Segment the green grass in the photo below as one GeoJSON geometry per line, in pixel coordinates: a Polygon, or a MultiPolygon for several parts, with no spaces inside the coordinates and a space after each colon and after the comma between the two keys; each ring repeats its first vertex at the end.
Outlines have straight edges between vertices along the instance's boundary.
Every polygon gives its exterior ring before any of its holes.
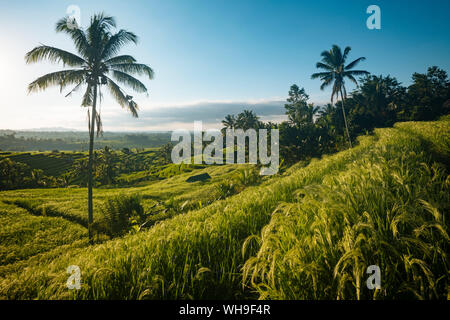
{"type": "MultiPolygon", "coordinates": [[[[101,210],[106,200],[118,194],[130,194],[139,193],[143,198],[143,204],[144,208],[148,208],[157,201],[165,201],[170,200],[179,204],[188,201],[193,205],[199,202],[207,203],[213,190],[215,185],[227,179],[235,173],[238,167],[230,165],[225,166],[213,166],[202,169],[195,170],[195,173],[191,172],[180,174],[168,179],[158,181],[154,181],[143,187],[115,188],[99,188],[94,191],[94,220],[101,223],[104,218],[101,210]],[[188,183],[184,181],[191,175],[204,172],[210,173],[212,180],[204,183],[188,183]]],[[[14,204],[19,207],[27,210],[29,214],[38,216],[45,215],[53,217],[61,217],[67,220],[85,227],[87,227],[87,188],[56,188],[52,189],[29,189],[5,191],[0,193],[0,200],[9,204],[14,204]]]]}
{"type": "MultiPolygon", "coordinates": [[[[76,242],[39,254],[0,269],[0,297],[7,299],[225,299],[247,298],[300,299],[447,298],[449,267],[447,260],[448,244],[449,181],[448,171],[450,122],[445,121],[397,124],[395,128],[376,130],[375,135],[361,137],[355,148],[290,168],[283,175],[264,179],[259,186],[249,186],[237,195],[209,204],[217,184],[228,181],[236,174],[236,166],[217,166],[198,169],[195,173],[208,172],[212,178],[210,182],[189,184],[184,182],[191,173],[183,173],[166,180],[156,181],[142,187],[98,189],[94,192],[96,208],[117,193],[139,193],[147,206],[156,201],[192,202],[191,211],[160,221],[148,230],[101,243],[88,248],[76,242]],[[373,263],[381,267],[382,289],[374,291],[365,290],[365,268],[373,263]],[[81,290],[68,290],[65,285],[67,279],[66,268],[70,265],[80,265],[82,276],[81,290]]],[[[66,214],[84,218],[86,214],[86,189],[19,190],[0,193],[0,200],[13,202],[23,198],[66,214]]],[[[93,218],[101,219],[98,209],[93,218]]]]}
{"type": "Polygon", "coordinates": [[[3,266],[27,259],[38,254],[52,250],[58,247],[79,241],[87,244],[86,238],[87,230],[80,226],[69,222],[62,218],[42,217],[32,216],[25,210],[12,205],[8,205],[4,203],[0,203],[0,223],[2,227],[0,231],[0,266],[3,266]]]}
{"type": "Polygon", "coordinates": [[[376,134],[381,140],[371,150],[341,172],[326,177],[321,184],[313,185],[297,190],[292,201],[280,203],[270,222],[257,237],[247,239],[258,243],[259,252],[245,263],[243,276],[262,298],[273,299],[387,299],[416,298],[420,299],[447,298],[449,267],[447,256],[449,251],[448,220],[446,216],[450,210],[450,183],[447,167],[434,161],[429,151],[433,150],[444,158],[450,155],[448,144],[449,122],[432,123],[404,123],[396,125],[395,129],[376,130],[376,134]],[[377,265],[381,268],[382,286],[380,290],[369,290],[366,286],[366,270],[369,265],[377,265]],[[442,144],[440,139],[448,141],[442,144]]]}

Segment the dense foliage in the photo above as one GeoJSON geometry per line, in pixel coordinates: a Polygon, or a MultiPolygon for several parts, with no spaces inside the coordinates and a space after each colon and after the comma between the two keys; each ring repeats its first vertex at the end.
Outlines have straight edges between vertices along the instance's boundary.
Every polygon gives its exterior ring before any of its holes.
{"type": "MultiPolygon", "coordinates": [[[[358,135],[371,133],[374,128],[389,127],[399,121],[417,121],[432,120],[450,113],[450,82],[445,71],[434,66],[429,68],[426,74],[414,73],[412,77],[413,83],[408,87],[403,87],[394,77],[386,76],[367,75],[359,79],[359,85],[345,100],[345,107],[350,137],[354,141],[358,135]]],[[[343,101],[323,106],[317,106],[308,102],[309,96],[304,89],[294,84],[289,91],[285,110],[288,120],[278,124],[259,122],[257,115],[250,111],[245,110],[237,116],[231,115],[226,116],[222,122],[225,128],[278,128],[280,132],[280,152],[283,159],[290,164],[300,160],[308,159],[342,150],[346,147],[345,136],[345,125],[341,107],[343,101]]]]}
{"type": "Polygon", "coordinates": [[[45,176],[42,169],[33,169],[27,164],[19,162],[15,162],[8,158],[0,159],[0,190],[5,190],[21,188],[32,188],[47,187],[64,186],[67,182],[62,178],[57,179],[51,176],[45,176]]]}

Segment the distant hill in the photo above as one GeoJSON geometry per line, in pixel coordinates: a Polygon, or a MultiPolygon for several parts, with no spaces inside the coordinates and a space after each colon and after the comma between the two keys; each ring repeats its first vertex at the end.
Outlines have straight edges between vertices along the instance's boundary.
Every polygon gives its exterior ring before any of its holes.
{"type": "MultiPolygon", "coordinates": [[[[75,151],[86,151],[88,147],[89,137],[87,131],[66,131],[67,129],[59,128],[61,131],[38,131],[39,129],[34,129],[37,131],[24,131],[0,130],[0,150],[7,151],[50,151],[54,150],[75,151]]],[[[171,136],[170,132],[148,132],[144,133],[122,132],[104,132],[102,136],[95,138],[95,148],[103,148],[106,146],[116,149],[129,148],[152,148],[159,147],[169,142],[171,136]]],[[[57,128],[50,128],[54,130],[57,128]]]]}
{"type": "Polygon", "coordinates": [[[27,129],[18,130],[16,131],[42,132],[81,132],[80,130],[68,128],[60,127],[45,127],[41,128],[37,128],[27,129]]]}

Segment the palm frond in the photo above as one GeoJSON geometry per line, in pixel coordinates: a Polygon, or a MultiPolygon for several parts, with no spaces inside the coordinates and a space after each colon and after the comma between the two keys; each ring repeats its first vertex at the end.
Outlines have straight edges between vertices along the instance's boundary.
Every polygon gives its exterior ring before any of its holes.
{"type": "Polygon", "coordinates": [[[350,74],[346,74],[344,75],[357,86],[358,86],[358,84],[357,80],[353,77],[354,76],[350,74]]]}
{"type": "Polygon", "coordinates": [[[334,58],[333,58],[331,50],[330,51],[326,51],[326,50],[321,53],[322,58],[322,62],[331,66],[334,66],[335,64],[334,58]]]}
{"type": "Polygon", "coordinates": [[[40,90],[44,90],[51,86],[60,86],[60,90],[64,89],[67,85],[76,85],[81,82],[85,80],[86,75],[86,71],[81,69],[82,70],[78,69],[74,70],[66,70],[50,73],[40,77],[28,85],[28,92],[35,92],[40,90]]]}
{"type": "Polygon", "coordinates": [[[88,84],[87,88],[83,96],[81,105],[84,107],[92,106],[94,99],[94,86],[93,86],[90,84],[88,84]]]}
{"type": "Polygon", "coordinates": [[[72,93],[76,92],[81,86],[82,85],[84,84],[84,81],[80,81],[72,90],[65,95],[65,97],[69,97],[72,93]]]}
{"type": "Polygon", "coordinates": [[[348,77],[348,75],[357,76],[362,76],[371,74],[367,71],[363,70],[348,70],[350,71],[346,71],[345,70],[344,75],[348,77]]]}
{"type": "Polygon", "coordinates": [[[326,78],[322,79],[323,81],[320,87],[321,90],[323,90],[331,84],[334,78],[333,76],[328,76],[330,77],[324,77],[326,78]]]}
{"type": "Polygon", "coordinates": [[[315,73],[311,75],[311,79],[315,79],[325,77],[331,74],[329,73],[331,72],[318,72],[320,73],[315,73]]]}
{"type": "Polygon", "coordinates": [[[102,13],[94,15],[91,19],[91,22],[89,26],[86,31],[88,41],[92,49],[94,55],[93,59],[97,59],[101,56],[106,44],[107,44],[112,35],[110,30],[116,26],[115,21],[113,17],[106,16],[102,13]]]}
{"type": "Polygon", "coordinates": [[[64,50],[48,46],[42,45],[35,48],[26,54],[25,58],[26,64],[36,63],[41,61],[46,60],[53,63],[58,63],[62,62],[63,66],[80,67],[86,64],[86,61],[82,58],[74,54],[64,50]]]}
{"type": "Polygon", "coordinates": [[[363,57],[361,57],[357,59],[348,64],[344,69],[347,70],[349,70],[353,68],[360,62],[365,60],[367,58],[363,57]]]}
{"type": "Polygon", "coordinates": [[[348,55],[351,50],[351,47],[347,46],[344,50],[343,57],[342,56],[343,61],[344,63],[348,55]]]}
{"type": "Polygon", "coordinates": [[[316,63],[316,68],[331,71],[333,70],[333,66],[331,66],[327,64],[321,62],[317,62],[319,63],[316,63]]]}
{"type": "Polygon", "coordinates": [[[71,37],[78,52],[80,54],[87,60],[90,56],[91,52],[91,48],[88,42],[87,37],[85,33],[82,29],[78,28],[69,27],[72,21],[69,17],[65,17],[61,19],[56,23],[56,32],[62,32],[67,34],[71,37]]]}
{"type": "Polygon", "coordinates": [[[335,65],[338,66],[342,63],[343,59],[342,52],[339,46],[335,44],[332,47],[332,55],[334,62],[335,65]]]}
{"type": "Polygon", "coordinates": [[[115,17],[107,16],[103,13],[92,15],[91,19],[90,24],[86,31],[87,31],[87,37],[91,45],[96,44],[100,38],[102,36],[108,33],[111,29],[116,27],[115,17]]]}
{"type": "Polygon", "coordinates": [[[132,63],[121,63],[119,64],[114,64],[110,65],[111,69],[128,73],[138,75],[143,75],[147,76],[150,80],[153,79],[154,75],[154,71],[148,66],[144,64],[132,63]]]}
{"type": "Polygon", "coordinates": [[[131,96],[127,95],[115,82],[108,77],[107,78],[107,86],[111,94],[114,98],[123,108],[127,108],[131,113],[133,117],[138,117],[138,105],[133,101],[131,96]]]}
{"type": "Polygon", "coordinates": [[[101,116],[99,112],[97,112],[96,115],[96,119],[95,119],[97,130],[97,137],[103,135],[103,128],[101,116]]]}
{"type": "Polygon", "coordinates": [[[93,15],[91,18],[90,26],[92,26],[92,31],[96,28],[98,28],[107,31],[111,30],[111,29],[116,27],[116,21],[114,17],[110,16],[106,16],[104,12],[93,15]]]}
{"type": "Polygon", "coordinates": [[[119,55],[121,56],[116,56],[105,61],[103,62],[107,65],[122,64],[135,63],[136,61],[133,56],[127,55],[119,55]]]}
{"type": "Polygon", "coordinates": [[[137,44],[138,39],[136,35],[133,33],[125,30],[121,30],[115,34],[111,36],[106,44],[102,53],[102,58],[105,59],[112,57],[119,52],[119,51],[124,45],[128,43],[132,43],[137,44]]]}
{"type": "Polygon", "coordinates": [[[338,97],[339,91],[339,85],[337,81],[336,80],[333,84],[333,87],[331,97],[331,101],[332,105],[334,101],[334,96],[338,97]]]}
{"type": "Polygon", "coordinates": [[[143,83],[137,79],[127,73],[115,70],[112,70],[112,75],[114,79],[118,81],[118,82],[126,85],[133,89],[135,91],[140,93],[144,93],[147,92],[147,89],[143,83]]]}

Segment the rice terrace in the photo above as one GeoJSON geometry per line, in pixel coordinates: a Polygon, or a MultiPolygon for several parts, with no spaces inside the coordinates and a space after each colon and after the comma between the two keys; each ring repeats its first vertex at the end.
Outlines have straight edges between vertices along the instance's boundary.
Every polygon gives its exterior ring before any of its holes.
{"type": "MultiPolygon", "coordinates": [[[[298,2],[206,1],[176,1],[136,1],[128,8],[116,0],[102,5],[80,0],[74,5],[44,1],[30,6],[28,26],[17,26],[16,36],[2,35],[7,80],[0,82],[1,111],[0,130],[0,300],[224,300],[228,301],[283,300],[448,300],[450,296],[450,99],[448,21],[443,12],[450,10],[449,3],[437,2],[431,6],[416,1],[393,21],[401,4],[383,1],[368,8],[357,1],[337,2],[321,0],[316,4],[298,2]],[[428,38],[431,48],[413,47],[428,38]],[[409,25],[409,17],[418,17],[418,26],[409,25]],[[416,32],[413,44],[406,32],[416,32]]],[[[11,30],[19,4],[1,3],[1,30],[11,30]]],[[[269,313],[270,306],[245,305],[240,314],[269,313]]],[[[200,317],[214,316],[213,307],[199,305],[191,311],[200,317]]],[[[177,315],[189,315],[189,304],[182,303],[177,315]]],[[[236,312],[231,306],[224,313],[236,312]]]]}

